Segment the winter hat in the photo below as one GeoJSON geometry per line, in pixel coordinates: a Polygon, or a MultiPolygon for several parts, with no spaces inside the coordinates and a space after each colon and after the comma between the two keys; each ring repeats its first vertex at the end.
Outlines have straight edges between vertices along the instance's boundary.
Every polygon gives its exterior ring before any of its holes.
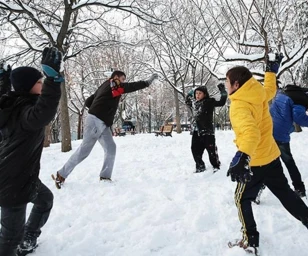
{"type": "Polygon", "coordinates": [[[196,95],[195,97],[196,94],[197,89],[198,91],[202,91],[205,95],[205,98],[208,98],[209,96],[206,86],[201,86],[197,87],[194,91],[194,97],[196,100],[196,95]]]}
{"type": "Polygon", "coordinates": [[[29,92],[36,83],[37,81],[43,77],[42,73],[36,69],[31,67],[18,67],[12,71],[10,76],[11,82],[15,91],[18,92],[29,92]]]}

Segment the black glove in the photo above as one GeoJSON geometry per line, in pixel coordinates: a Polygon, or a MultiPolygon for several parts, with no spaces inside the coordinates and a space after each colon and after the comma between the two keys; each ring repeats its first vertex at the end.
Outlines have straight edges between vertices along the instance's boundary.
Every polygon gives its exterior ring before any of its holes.
{"type": "Polygon", "coordinates": [[[62,53],[55,48],[54,47],[50,48],[46,47],[43,52],[42,56],[42,60],[41,62],[43,71],[47,79],[51,80],[55,82],[64,82],[64,79],[59,72],[61,67],[62,57],[62,53]]]}
{"type": "Polygon", "coordinates": [[[269,60],[269,56],[267,55],[265,59],[266,63],[266,70],[264,71],[268,72],[272,72],[276,74],[277,74],[282,60],[284,56],[283,55],[282,53],[278,54],[277,52],[275,55],[275,60],[269,60]]]}
{"type": "Polygon", "coordinates": [[[148,84],[148,87],[154,80],[158,78],[158,74],[154,73],[155,74],[152,74],[150,78],[147,80],[144,81],[148,84]]]}
{"type": "Polygon", "coordinates": [[[6,69],[3,64],[2,62],[0,65],[0,95],[6,94],[11,91],[11,83],[10,79],[11,69],[10,65],[7,65],[6,69]]]}
{"type": "Polygon", "coordinates": [[[230,175],[233,182],[238,181],[236,182],[246,183],[250,181],[253,174],[249,165],[250,159],[250,157],[246,154],[240,151],[237,151],[230,165],[227,175],[228,176],[230,175]]]}
{"type": "Polygon", "coordinates": [[[189,95],[188,94],[185,98],[185,104],[189,106],[192,106],[192,97],[189,95]]]}
{"type": "Polygon", "coordinates": [[[222,83],[218,84],[217,86],[220,92],[221,91],[225,91],[225,85],[222,83]]]}

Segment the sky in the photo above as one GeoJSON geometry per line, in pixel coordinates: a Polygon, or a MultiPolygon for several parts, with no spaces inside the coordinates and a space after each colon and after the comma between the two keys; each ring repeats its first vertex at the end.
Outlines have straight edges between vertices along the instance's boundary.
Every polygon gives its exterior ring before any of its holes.
{"type": "MultiPolygon", "coordinates": [[[[233,196],[236,185],[226,175],[229,164],[236,150],[233,131],[216,131],[216,137],[220,159],[222,163],[221,170],[213,174],[207,155],[203,157],[208,171],[201,173],[194,173],[195,167],[190,150],[191,136],[188,131],[181,134],[173,133],[173,137],[157,137],[153,134],[139,134],[122,137],[114,137],[117,147],[117,154],[112,183],[99,181],[99,174],[103,161],[103,151],[98,142],[88,158],[78,165],[67,179],[64,188],[57,190],[50,175],[57,172],[82,141],[72,141],[73,151],[61,153],[61,144],[53,144],[43,151],[41,163],[41,180],[54,192],[54,206],[47,224],[43,228],[39,241],[39,246],[33,256],[165,256],[243,256],[247,254],[240,248],[228,248],[227,242],[241,237],[239,222],[233,196]]],[[[303,256],[307,255],[307,244],[308,234],[307,229],[287,212],[269,190],[265,188],[260,205],[252,205],[260,234],[260,252],[262,256],[288,256],[292,255],[303,256]]],[[[308,129],[303,129],[303,132],[292,134],[291,148],[307,188],[308,181],[307,158],[308,129]]],[[[31,208],[29,203],[28,214],[31,208]]]]}

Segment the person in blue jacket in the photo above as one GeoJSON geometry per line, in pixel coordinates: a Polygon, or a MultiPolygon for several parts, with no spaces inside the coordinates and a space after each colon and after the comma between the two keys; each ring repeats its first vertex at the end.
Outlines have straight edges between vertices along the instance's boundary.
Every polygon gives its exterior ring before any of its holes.
{"type": "Polygon", "coordinates": [[[283,90],[279,90],[271,105],[270,110],[271,115],[273,120],[273,135],[275,140],[278,145],[281,152],[281,158],[289,172],[295,192],[301,197],[305,197],[306,195],[305,185],[304,184],[300,173],[292,155],[290,147],[290,135],[294,130],[294,123],[304,127],[308,127],[308,117],[307,113],[308,105],[308,96],[302,88],[298,86],[294,85],[287,85],[283,90]]]}

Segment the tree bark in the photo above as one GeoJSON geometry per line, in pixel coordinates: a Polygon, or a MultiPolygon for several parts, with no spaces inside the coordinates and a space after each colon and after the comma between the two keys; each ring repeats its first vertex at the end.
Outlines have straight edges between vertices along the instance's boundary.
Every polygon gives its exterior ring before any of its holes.
{"type": "Polygon", "coordinates": [[[179,102],[178,92],[175,88],[174,90],[175,100],[176,116],[176,131],[177,133],[181,133],[182,132],[180,120],[180,117],[179,102]]]}
{"type": "Polygon", "coordinates": [[[61,136],[62,140],[61,145],[61,151],[63,152],[67,152],[71,150],[72,149],[71,144],[71,135],[70,128],[69,115],[68,108],[67,95],[65,86],[65,82],[62,82],[61,85],[61,89],[62,93],[60,101],[60,106],[61,114],[60,112],[61,124],[61,136]]]}
{"type": "Polygon", "coordinates": [[[48,124],[45,128],[45,132],[44,145],[42,146],[46,147],[50,147],[51,139],[51,124],[48,124]]]}

